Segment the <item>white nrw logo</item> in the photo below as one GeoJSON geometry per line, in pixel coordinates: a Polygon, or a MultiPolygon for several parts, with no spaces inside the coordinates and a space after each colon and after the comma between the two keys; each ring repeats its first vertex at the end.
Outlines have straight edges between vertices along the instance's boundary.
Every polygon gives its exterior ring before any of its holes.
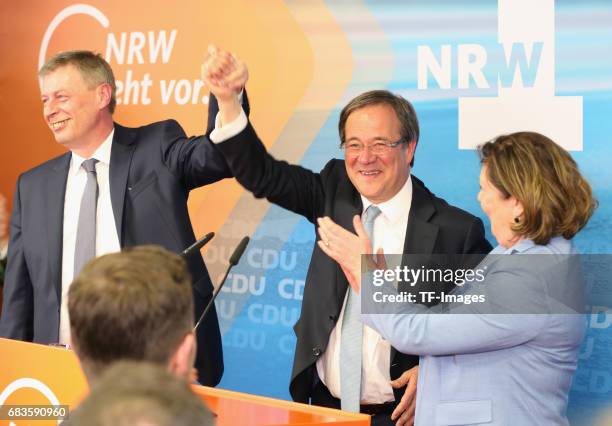
{"type": "MultiPolygon", "coordinates": [[[[555,96],[555,0],[498,0],[498,40],[503,51],[506,67],[501,69],[497,76],[497,97],[458,97],[458,144],[460,149],[472,149],[484,142],[502,134],[518,131],[537,131],[549,137],[567,150],[583,150],[583,117],[582,96],[555,96]]],[[[491,87],[483,72],[488,57],[486,47],[476,44],[459,44],[454,52],[451,45],[440,46],[440,62],[429,46],[418,46],[418,88],[425,91],[428,87],[428,75],[432,76],[441,89],[452,89],[451,58],[456,54],[457,62],[457,89],[469,89],[473,82],[478,89],[487,89],[491,87]]]]}
{"type": "Polygon", "coordinates": [[[506,46],[512,46],[516,42],[531,43],[534,47],[538,42],[542,43],[538,72],[532,87],[524,87],[523,82],[514,76],[511,87],[504,88],[499,81],[497,97],[460,97],[458,105],[459,117],[459,149],[470,149],[500,134],[526,130],[537,131],[549,137],[567,150],[583,150],[583,110],[582,97],[578,96],[555,97],[555,27],[554,0],[540,0],[536,2],[528,0],[498,0],[498,36],[505,49],[507,62],[510,60],[506,46]]]}
{"type": "Polygon", "coordinates": [[[67,7],[58,13],[53,19],[47,28],[43,37],[39,51],[39,55],[38,68],[40,69],[45,63],[46,52],[51,38],[54,32],[61,23],[66,19],[74,15],[78,15],[80,14],[87,15],[97,20],[104,28],[108,28],[110,23],[107,17],[99,10],[91,5],[83,4],[76,4],[67,7]]]}

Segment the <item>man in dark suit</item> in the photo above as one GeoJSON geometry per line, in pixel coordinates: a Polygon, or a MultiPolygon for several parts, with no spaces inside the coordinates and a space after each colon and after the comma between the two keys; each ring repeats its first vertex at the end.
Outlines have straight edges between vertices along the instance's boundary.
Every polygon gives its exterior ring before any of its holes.
{"type": "MultiPolygon", "coordinates": [[[[257,197],[266,197],[269,201],[305,217],[314,224],[319,218],[328,217],[344,228],[353,231],[354,215],[363,216],[372,205],[377,211],[370,238],[387,253],[422,254],[449,253],[462,260],[464,254],[489,252],[491,247],[484,237],[483,225],[480,219],[447,203],[430,192],[420,180],[410,174],[419,133],[416,113],[409,102],[386,91],[367,92],[353,99],[342,111],[339,124],[341,145],[345,150],[345,160],[330,160],[319,174],[275,159],[267,153],[232,92],[223,81],[239,61],[216,54],[208,59],[205,80],[218,99],[219,111],[216,128],[211,137],[225,157],[235,178],[257,197]]],[[[294,328],[297,340],[290,390],[293,400],[374,414],[372,424],[411,424],[414,413],[418,357],[402,354],[392,348],[373,330],[365,328],[359,334],[361,369],[358,364],[353,370],[362,373],[355,386],[349,386],[351,372],[344,373],[348,351],[342,338],[348,331],[344,326],[359,319],[347,317],[349,296],[347,279],[340,266],[315,244],[305,284],[301,316],[294,328]],[[356,397],[349,395],[356,386],[356,397]]],[[[459,262],[445,266],[453,268],[464,266],[459,262]]]]}
{"type": "MultiPolygon", "coordinates": [[[[101,56],[88,51],[62,52],[51,58],[39,72],[44,118],[58,142],[70,151],[24,173],[18,178],[10,227],[10,239],[2,316],[0,320],[0,336],[42,343],[69,343],[70,337],[66,298],[70,283],[90,257],[120,250],[124,247],[145,244],[156,244],[178,253],[196,241],[186,208],[189,190],[232,176],[225,162],[207,137],[187,137],[178,123],[168,120],[136,128],[127,128],[113,122],[112,116],[115,106],[115,81],[111,68],[101,56]]],[[[216,312],[213,307],[197,332],[198,349],[196,365],[201,383],[213,386],[219,382],[223,372],[222,348],[216,312]]],[[[213,286],[201,256],[196,255],[187,260],[192,279],[196,318],[211,298],[213,286]]]]}

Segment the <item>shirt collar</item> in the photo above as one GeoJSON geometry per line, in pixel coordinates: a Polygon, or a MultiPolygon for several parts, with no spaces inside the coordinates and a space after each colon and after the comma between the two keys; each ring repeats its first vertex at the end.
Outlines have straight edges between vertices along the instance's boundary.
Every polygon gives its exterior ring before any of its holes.
{"type": "MultiPolygon", "coordinates": [[[[396,194],[390,199],[382,203],[376,205],[380,208],[381,212],[391,223],[395,223],[403,219],[407,218],[409,213],[412,199],[412,181],[410,175],[409,176],[405,183],[398,193],[396,194]]],[[[361,196],[363,207],[363,212],[365,212],[369,206],[374,204],[362,195],[361,196]]]]}
{"type": "Polygon", "coordinates": [[[507,254],[522,253],[526,251],[535,246],[535,244],[532,240],[528,239],[522,239],[509,248],[499,245],[492,250],[491,254],[507,254]]]}
{"type": "Polygon", "coordinates": [[[551,238],[549,242],[544,246],[538,246],[533,240],[525,239],[519,241],[509,248],[499,245],[490,253],[495,254],[505,254],[524,253],[534,249],[540,249],[545,246],[547,253],[568,254],[574,254],[576,251],[571,240],[568,240],[561,236],[556,236],[551,238]]]}
{"type": "MultiPolygon", "coordinates": [[[[95,158],[101,163],[108,165],[110,164],[111,150],[112,146],[112,142],[114,134],[114,127],[110,133],[104,141],[92,155],[90,158],[95,158]]],[[[86,159],[73,152],[72,153],[72,166],[75,172],[80,169],[82,164],[86,159]]]]}

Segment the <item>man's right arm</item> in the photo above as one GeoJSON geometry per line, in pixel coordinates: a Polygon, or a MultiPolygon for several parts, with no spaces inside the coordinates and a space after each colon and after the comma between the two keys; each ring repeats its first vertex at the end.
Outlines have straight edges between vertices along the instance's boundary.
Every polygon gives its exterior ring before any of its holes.
{"type": "Polygon", "coordinates": [[[33,337],[33,291],[24,253],[21,218],[21,178],[19,178],[16,188],[12,215],[10,221],[10,237],[8,255],[3,294],[3,306],[0,321],[0,336],[13,339],[32,341],[33,337]]]}
{"type": "Polygon", "coordinates": [[[210,137],[224,157],[232,173],[240,184],[259,198],[265,197],[271,202],[306,217],[312,222],[322,215],[324,204],[324,192],[320,175],[304,168],[274,159],[268,152],[248,120],[241,106],[237,95],[243,88],[249,75],[245,65],[234,55],[211,48],[203,69],[203,79],[211,91],[210,103],[218,105],[219,111],[215,118],[215,128],[211,133],[210,137]]]}
{"type": "Polygon", "coordinates": [[[297,165],[291,165],[284,161],[279,161],[270,155],[245,116],[241,113],[242,118],[246,123],[246,127],[236,135],[222,141],[216,140],[214,132],[210,138],[217,143],[217,147],[224,157],[232,173],[241,185],[251,192],[258,198],[266,198],[271,202],[305,217],[310,221],[314,223],[323,213],[325,195],[321,175],[297,165]]]}

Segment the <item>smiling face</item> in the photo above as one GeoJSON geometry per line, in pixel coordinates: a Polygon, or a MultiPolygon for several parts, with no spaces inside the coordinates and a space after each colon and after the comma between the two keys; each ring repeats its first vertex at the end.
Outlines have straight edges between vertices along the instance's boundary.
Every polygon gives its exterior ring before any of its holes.
{"type": "Polygon", "coordinates": [[[77,68],[72,65],[65,65],[54,70],[40,78],[41,99],[43,104],[43,115],[57,142],[65,146],[72,151],[92,151],[101,144],[110,131],[109,122],[112,128],[112,119],[111,114],[107,107],[110,99],[110,89],[107,84],[89,86],[77,68]]]}
{"type": "Polygon", "coordinates": [[[477,197],[482,209],[489,219],[491,223],[491,231],[494,236],[500,245],[507,248],[511,247],[521,238],[515,234],[512,228],[515,218],[520,218],[523,212],[522,204],[513,196],[505,198],[503,193],[491,183],[488,177],[487,170],[487,166],[483,165],[481,169],[479,181],[480,183],[480,190],[477,197]]]}
{"type": "MultiPolygon", "coordinates": [[[[376,154],[366,148],[358,154],[353,154],[346,152],[345,164],[347,172],[349,178],[360,194],[373,203],[377,204],[387,201],[397,194],[408,179],[410,172],[410,163],[413,157],[416,144],[413,142],[400,144],[381,154],[376,154]]],[[[401,126],[396,114],[392,107],[386,104],[376,104],[357,109],[348,116],[345,127],[345,143],[357,142],[367,146],[377,142],[396,142],[401,139],[401,126]]]]}

